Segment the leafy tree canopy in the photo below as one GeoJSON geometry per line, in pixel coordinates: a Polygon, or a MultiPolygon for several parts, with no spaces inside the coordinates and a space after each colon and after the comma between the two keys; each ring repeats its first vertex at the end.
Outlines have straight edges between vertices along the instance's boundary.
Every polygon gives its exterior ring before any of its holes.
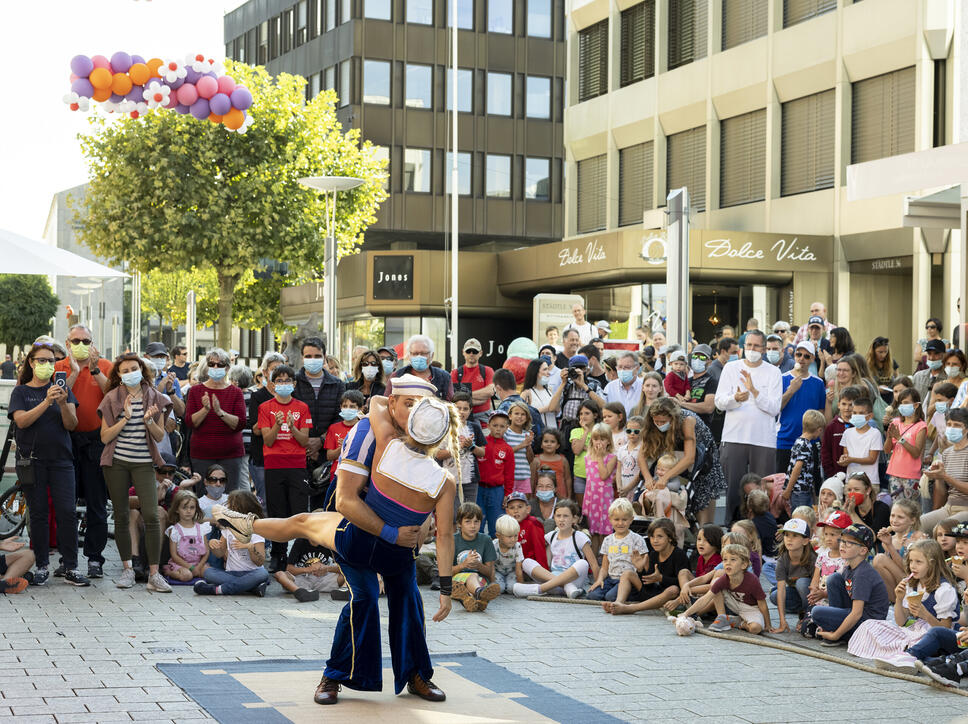
{"type": "Polygon", "coordinates": [[[40,275],[12,274],[0,274],[0,341],[12,346],[16,345],[25,346],[30,344],[40,335],[49,334],[51,327],[50,319],[56,314],[59,301],[51,288],[47,277],[40,275]]]}

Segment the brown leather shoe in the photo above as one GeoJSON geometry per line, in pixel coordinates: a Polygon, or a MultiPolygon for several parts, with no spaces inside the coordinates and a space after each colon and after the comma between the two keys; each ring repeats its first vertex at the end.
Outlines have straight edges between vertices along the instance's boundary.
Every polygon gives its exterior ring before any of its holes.
{"type": "Polygon", "coordinates": [[[439,688],[434,685],[432,681],[425,681],[420,675],[415,673],[409,680],[407,688],[409,693],[416,695],[428,701],[441,702],[446,699],[445,693],[439,688]]]}
{"type": "Polygon", "coordinates": [[[338,694],[341,689],[340,683],[323,676],[316,690],[314,697],[315,704],[326,705],[336,704],[338,700],[338,694]]]}

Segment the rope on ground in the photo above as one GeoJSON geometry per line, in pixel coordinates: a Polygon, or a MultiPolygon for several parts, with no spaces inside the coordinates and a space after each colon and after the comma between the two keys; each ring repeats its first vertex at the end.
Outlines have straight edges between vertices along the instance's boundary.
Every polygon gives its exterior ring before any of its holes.
{"type": "Polygon", "coordinates": [[[596,606],[600,607],[602,603],[601,601],[597,601],[585,599],[572,599],[567,597],[559,596],[531,595],[527,597],[527,600],[533,601],[552,602],[559,603],[578,604],[596,606]]]}

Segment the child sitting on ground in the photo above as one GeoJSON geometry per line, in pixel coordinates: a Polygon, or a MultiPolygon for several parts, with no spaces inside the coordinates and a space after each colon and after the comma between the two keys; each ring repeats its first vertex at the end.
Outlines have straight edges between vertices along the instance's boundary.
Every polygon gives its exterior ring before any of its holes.
{"type": "Polygon", "coordinates": [[[163,572],[167,577],[176,581],[186,582],[203,577],[207,563],[208,553],[207,536],[211,531],[211,523],[203,522],[204,516],[194,492],[187,490],[181,490],[175,495],[167,515],[168,526],[164,533],[168,541],[170,556],[169,562],[164,565],[163,572]]]}
{"type": "Polygon", "coordinates": [[[690,529],[684,513],[688,500],[687,491],[683,489],[682,482],[679,477],[671,478],[667,484],[660,482],[664,477],[678,462],[676,455],[666,454],[658,457],[651,487],[648,483],[643,497],[646,512],[657,518],[667,518],[672,521],[676,532],[676,539],[680,548],[684,545],[685,533],[690,529]]]}
{"type": "Polygon", "coordinates": [[[717,614],[715,621],[709,626],[709,630],[715,632],[729,631],[733,627],[741,628],[755,635],[772,626],[766,602],[766,596],[757,577],[747,570],[750,563],[750,550],[735,544],[728,544],[722,550],[725,575],[715,578],[708,593],[683,614],[689,617],[694,609],[699,610],[706,597],[711,597],[717,614]],[[727,613],[727,609],[737,615],[730,617],[727,613]]]}
{"type": "Polygon", "coordinates": [[[632,560],[633,555],[641,555],[649,552],[645,539],[630,529],[635,514],[630,501],[622,496],[614,500],[609,507],[608,513],[613,532],[604,538],[599,551],[602,556],[601,568],[595,582],[588,591],[587,598],[591,600],[616,601],[620,577],[626,572],[637,573],[632,560]]]}
{"type": "Polygon", "coordinates": [[[289,553],[286,570],[275,573],[274,577],[285,591],[293,594],[297,601],[302,602],[318,601],[320,592],[333,591],[343,585],[344,580],[337,565],[332,560],[329,550],[322,546],[318,546],[303,538],[296,538],[289,553]]]}
{"type": "Polygon", "coordinates": [[[915,541],[925,537],[920,530],[921,501],[903,498],[894,503],[890,512],[890,526],[875,532],[877,540],[882,544],[884,553],[876,554],[871,564],[884,580],[891,603],[895,602],[894,590],[900,580],[905,577],[904,558],[907,548],[915,541]]]}
{"type": "Polygon", "coordinates": [[[545,535],[549,558],[551,562],[550,570],[540,566],[533,560],[525,559],[523,566],[523,571],[539,584],[514,584],[513,591],[515,596],[520,597],[550,593],[563,588],[564,594],[570,598],[578,598],[584,595],[590,571],[597,579],[599,567],[588,536],[575,528],[581,511],[575,501],[566,499],[558,502],[554,513],[556,529],[545,535]]]}
{"type": "Polygon", "coordinates": [[[24,576],[33,566],[35,559],[33,552],[28,548],[24,542],[11,539],[0,540],[0,550],[5,553],[0,555],[0,594],[20,594],[28,587],[28,581],[24,576]]]}
{"type": "Polygon", "coordinates": [[[681,585],[679,598],[668,602],[662,607],[667,611],[672,611],[677,608],[690,606],[694,599],[708,592],[710,580],[714,577],[710,575],[722,561],[721,554],[724,537],[722,528],[714,524],[706,524],[697,533],[696,548],[697,557],[695,575],[681,585]]]}
{"type": "Polygon", "coordinates": [[[476,503],[466,502],[459,507],[457,517],[457,530],[455,534],[453,580],[452,598],[461,602],[465,609],[470,612],[485,610],[488,603],[501,593],[500,585],[490,582],[494,577],[495,549],[491,539],[480,532],[484,512],[476,503]]]}
{"type": "Polygon", "coordinates": [[[521,545],[524,558],[523,567],[525,574],[531,565],[536,565],[547,570],[548,566],[545,537],[548,531],[537,517],[529,513],[531,509],[526,495],[522,493],[513,492],[506,498],[504,506],[507,514],[514,518],[519,525],[518,541],[521,545]]]}
{"type": "Polygon", "coordinates": [[[776,519],[770,510],[770,500],[767,494],[758,490],[753,490],[750,494],[748,499],[751,517],[749,521],[737,521],[736,524],[742,524],[742,529],[750,538],[755,547],[750,551],[760,553],[762,557],[762,563],[770,585],[775,585],[776,544],[778,527],[776,519]]]}
{"type": "Polygon", "coordinates": [[[648,552],[645,556],[633,555],[632,560],[638,570],[626,571],[621,576],[614,603],[607,601],[603,603],[603,609],[610,614],[630,614],[639,611],[656,609],[679,596],[681,587],[691,574],[688,559],[683,550],[677,546],[674,524],[668,518],[660,518],[653,521],[648,530],[648,552]],[[635,604],[625,604],[626,599],[635,600],[635,604]]]}
{"type": "MultiPolygon", "coordinates": [[[[750,553],[750,557],[752,569],[755,574],[758,578],[765,567],[763,552],[763,545],[756,527],[748,520],[741,520],[735,522],[730,530],[734,533],[739,533],[746,537],[748,542],[747,547],[750,553]]],[[[775,569],[775,560],[771,562],[775,569]]],[[[775,573],[774,578],[771,584],[775,582],[775,573]]],[[[718,568],[722,568],[721,563],[718,568]]]]}
{"type": "Polygon", "coordinates": [[[783,532],[776,569],[776,582],[770,594],[770,602],[777,606],[779,620],[777,626],[772,629],[772,633],[781,633],[789,630],[786,620],[786,614],[805,614],[809,609],[808,599],[816,560],[816,556],[810,543],[810,528],[804,520],[797,518],[792,518],[783,525],[783,532]]]}
{"type": "Polygon", "coordinates": [[[223,505],[227,503],[228,496],[225,492],[227,477],[225,469],[216,464],[209,467],[204,478],[205,495],[198,499],[199,506],[203,513],[203,519],[208,522],[212,522],[211,511],[214,505],[223,505]]]}
{"type": "Polygon", "coordinates": [[[498,536],[493,542],[496,557],[495,564],[495,582],[500,588],[500,593],[513,593],[514,583],[524,583],[522,564],[524,559],[521,543],[517,541],[521,525],[511,516],[506,514],[497,519],[496,526],[498,536]]]}
{"type": "Polygon", "coordinates": [[[821,546],[817,549],[814,571],[811,582],[808,602],[810,606],[819,605],[826,605],[827,578],[834,573],[842,573],[846,562],[841,558],[839,545],[842,531],[851,525],[852,521],[849,515],[840,510],[834,510],[826,519],[817,523],[817,527],[821,532],[821,546]]]}
{"type": "MultiPolygon", "coordinates": [[[[193,587],[196,594],[205,595],[229,595],[247,592],[263,597],[269,584],[269,574],[263,566],[265,559],[265,539],[257,534],[253,534],[248,543],[242,543],[235,538],[231,530],[223,529],[221,537],[209,541],[209,548],[217,557],[225,560],[225,570],[209,565],[204,572],[204,581],[197,581],[193,587]]],[[[250,492],[237,490],[229,494],[226,506],[231,510],[245,514],[251,513],[258,518],[264,517],[263,509],[257,497],[250,492]]]]}

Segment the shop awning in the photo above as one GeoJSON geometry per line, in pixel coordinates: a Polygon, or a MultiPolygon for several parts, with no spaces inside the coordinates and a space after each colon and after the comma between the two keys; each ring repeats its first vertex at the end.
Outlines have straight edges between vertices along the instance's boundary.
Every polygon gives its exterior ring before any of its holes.
{"type": "Polygon", "coordinates": [[[127,277],[126,273],[111,268],[63,249],[51,246],[6,230],[0,229],[0,259],[4,260],[0,266],[0,272],[10,274],[30,274],[56,276],[110,278],[127,277]]]}

